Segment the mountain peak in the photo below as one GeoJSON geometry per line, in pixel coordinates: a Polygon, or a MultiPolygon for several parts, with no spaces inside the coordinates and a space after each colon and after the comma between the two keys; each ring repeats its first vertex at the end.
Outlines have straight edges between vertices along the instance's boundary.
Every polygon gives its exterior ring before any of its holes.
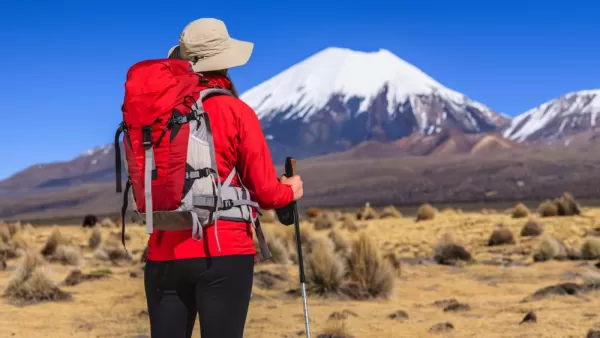
{"type": "Polygon", "coordinates": [[[436,94],[455,101],[465,101],[464,95],[447,88],[413,65],[397,56],[388,50],[382,49],[372,52],[358,51],[346,48],[330,47],[316,53],[297,64],[290,67],[263,83],[245,92],[240,98],[255,109],[259,117],[268,119],[283,111],[291,111],[285,118],[297,118],[308,119],[314,113],[326,106],[332,95],[339,95],[344,102],[354,98],[360,99],[359,112],[365,112],[373,101],[383,90],[388,89],[386,94],[388,113],[392,113],[393,107],[404,102],[412,95],[427,95],[436,94]]]}
{"type": "Polygon", "coordinates": [[[562,96],[553,99],[525,112],[514,119],[509,127],[504,132],[504,137],[510,139],[519,141],[544,140],[551,140],[561,138],[570,134],[578,133],[586,130],[595,128],[598,123],[598,118],[600,115],[600,89],[591,89],[570,92],[562,96]]]}

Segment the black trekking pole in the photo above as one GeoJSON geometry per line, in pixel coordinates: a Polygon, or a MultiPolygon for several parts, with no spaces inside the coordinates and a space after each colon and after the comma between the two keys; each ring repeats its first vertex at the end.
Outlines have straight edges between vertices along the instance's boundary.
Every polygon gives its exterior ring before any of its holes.
{"type": "MultiPolygon", "coordinates": [[[[306,332],[306,336],[309,338],[311,337],[310,330],[309,315],[308,310],[306,288],[304,269],[303,260],[301,238],[300,233],[299,216],[298,209],[296,201],[292,201],[293,210],[293,214],[295,230],[297,250],[299,270],[299,280],[300,278],[302,296],[304,311],[304,315],[306,332]]],[[[295,175],[295,166],[296,160],[291,157],[287,157],[285,164],[285,177],[291,177],[295,175]]]]}

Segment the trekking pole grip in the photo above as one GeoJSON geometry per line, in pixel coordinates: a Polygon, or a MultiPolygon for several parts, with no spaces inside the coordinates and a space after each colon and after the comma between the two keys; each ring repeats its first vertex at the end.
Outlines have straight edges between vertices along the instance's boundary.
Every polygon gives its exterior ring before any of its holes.
{"type": "Polygon", "coordinates": [[[290,177],[294,176],[296,171],[295,172],[296,161],[295,159],[291,157],[287,157],[285,163],[285,176],[289,178],[290,177]]]}

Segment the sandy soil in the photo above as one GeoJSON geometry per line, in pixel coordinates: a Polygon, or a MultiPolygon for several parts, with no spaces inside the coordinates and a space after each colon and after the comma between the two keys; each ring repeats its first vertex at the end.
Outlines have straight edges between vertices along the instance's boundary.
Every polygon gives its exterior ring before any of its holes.
{"type": "MultiPolygon", "coordinates": [[[[580,274],[593,267],[593,261],[572,261],[532,263],[531,253],[542,238],[520,238],[519,233],[527,219],[513,219],[507,214],[463,213],[450,211],[439,213],[435,220],[418,222],[410,218],[388,219],[357,222],[377,240],[384,253],[393,252],[406,259],[396,280],[391,299],[367,301],[335,301],[310,297],[309,304],[313,337],[330,324],[329,315],[336,311],[350,310],[354,313],[345,320],[346,329],[355,337],[428,337],[432,336],[459,337],[584,337],[590,328],[600,329],[600,293],[589,293],[582,296],[555,296],[538,301],[520,302],[539,288],[568,281],[581,282],[580,274]],[[445,266],[418,261],[415,257],[431,257],[433,246],[445,232],[451,232],[473,255],[479,263],[462,266],[445,266]],[[503,223],[515,233],[517,244],[498,247],[487,247],[487,240],[497,223],[503,223]],[[470,311],[445,312],[433,302],[452,298],[469,305],[470,311]],[[432,325],[449,321],[455,329],[442,333],[430,333],[432,325]],[[528,311],[536,311],[538,323],[518,324],[528,311]],[[387,318],[399,309],[408,313],[408,319],[400,320],[387,318]]],[[[82,247],[85,257],[79,268],[85,272],[108,268],[113,272],[109,277],[72,286],[59,286],[65,291],[73,293],[73,300],[63,302],[48,302],[19,307],[0,299],[0,337],[146,337],[150,335],[143,288],[143,269],[139,260],[146,238],[143,227],[132,225],[127,229],[131,237],[127,248],[134,253],[135,261],[118,266],[98,260],[91,249],[86,248],[90,231],[76,226],[61,227],[61,231],[82,247]]],[[[285,295],[285,291],[297,287],[297,265],[258,264],[255,270],[288,271],[290,278],[269,291],[255,287],[248,318],[245,337],[296,337],[304,329],[301,299],[285,295]]],[[[568,245],[579,248],[587,231],[595,227],[600,209],[586,209],[584,216],[544,218],[545,232],[563,240],[568,245]]],[[[51,228],[27,229],[25,236],[33,248],[41,248],[51,232],[51,228]]],[[[47,269],[57,284],[65,278],[73,266],[49,263],[47,269]]],[[[0,290],[5,288],[19,263],[19,259],[10,259],[6,271],[0,271],[0,290]]],[[[102,228],[104,238],[120,235],[118,228],[102,228]]],[[[266,225],[266,231],[288,231],[283,225],[266,225]]],[[[349,237],[357,236],[357,232],[342,231],[349,237]]],[[[196,337],[200,333],[196,325],[196,337]]]]}

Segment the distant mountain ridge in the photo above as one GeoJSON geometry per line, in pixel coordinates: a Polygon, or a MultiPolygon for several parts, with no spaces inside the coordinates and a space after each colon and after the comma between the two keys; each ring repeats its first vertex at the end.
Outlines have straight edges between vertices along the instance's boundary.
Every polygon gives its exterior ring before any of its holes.
{"type": "MultiPolygon", "coordinates": [[[[521,189],[499,186],[493,181],[477,176],[492,174],[508,182],[527,181],[527,175],[539,175],[531,179],[532,184],[555,182],[557,187],[546,186],[547,193],[564,186],[567,182],[589,196],[589,186],[577,181],[585,177],[590,180],[588,171],[598,167],[588,153],[600,148],[600,134],[595,132],[600,105],[600,90],[589,90],[570,93],[545,103],[512,119],[442,85],[415,67],[386,50],[374,52],[360,52],[339,48],[327,48],[242,94],[241,99],[255,109],[261,121],[275,164],[281,164],[285,156],[292,155],[307,165],[308,184],[313,184],[306,203],[324,203],[330,195],[352,193],[343,203],[356,203],[367,196],[371,200],[413,202],[432,198],[441,200],[455,197],[462,200],[477,199],[486,190],[502,190],[498,198],[510,196],[541,196],[546,193],[532,186],[527,194],[521,189]],[[465,171],[465,176],[446,173],[449,181],[427,174],[437,170],[435,166],[465,171]],[[358,179],[360,166],[385,165],[384,169],[364,168],[369,174],[358,179]],[[334,172],[355,181],[343,189],[334,172]],[[503,156],[502,165],[515,165],[514,169],[498,166],[489,162],[503,156]],[[416,181],[404,181],[404,177],[398,177],[390,165],[397,165],[396,170],[416,181]],[[357,186],[374,188],[376,192],[358,192],[357,186]],[[457,193],[451,196],[437,189],[448,189],[457,193]],[[403,188],[386,186],[403,181],[403,188]],[[569,163],[565,158],[587,164],[569,163]],[[324,180],[310,175],[324,175],[324,180]],[[389,194],[386,199],[376,194],[389,194]],[[331,183],[332,187],[319,186],[331,183]]],[[[112,212],[122,201],[114,189],[114,156],[113,143],[84,152],[70,161],[34,165],[0,182],[0,217],[40,217],[52,214],[70,215],[85,212],[112,212]]]]}

